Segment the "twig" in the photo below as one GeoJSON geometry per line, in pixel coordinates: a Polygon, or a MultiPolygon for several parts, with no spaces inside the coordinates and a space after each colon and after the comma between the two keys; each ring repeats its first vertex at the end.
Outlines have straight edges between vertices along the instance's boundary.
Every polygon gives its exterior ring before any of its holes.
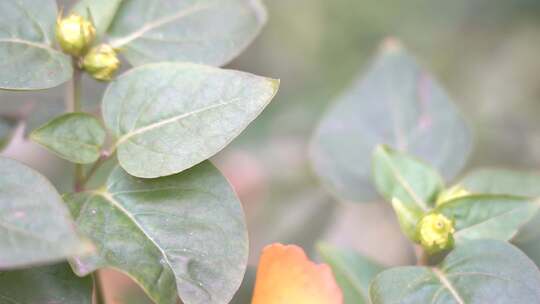
{"type": "Polygon", "coordinates": [[[92,275],[94,283],[95,290],[95,300],[96,304],[106,304],[106,302],[102,287],[102,284],[99,272],[95,271],[92,275]]]}

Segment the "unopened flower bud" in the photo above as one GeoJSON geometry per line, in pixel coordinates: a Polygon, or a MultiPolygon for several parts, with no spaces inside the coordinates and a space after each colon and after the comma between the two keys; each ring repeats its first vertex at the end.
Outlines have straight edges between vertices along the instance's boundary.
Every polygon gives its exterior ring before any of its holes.
{"type": "Polygon", "coordinates": [[[110,81],[119,67],[121,65],[116,52],[109,44],[102,44],[91,49],[86,55],[83,60],[82,65],[83,69],[89,73],[92,77],[98,80],[105,81],[110,81]]]}
{"type": "Polygon", "coordinates": [[[56,29],[56,36],[59,44],[64,52],[77,57],[83,55],[91,45],[95,38],[95,28],[92,23],[81,16],[76,14],[72,14],[64,19],[58,17],[56,29]]]}
{"type": "Polygon", "coordinates": [[[429,253],[432,254],[452,248],[454,244],[453,234],[455,231],[452,221],[445,217],[444,215],[436,213],[430,213],[423,217],[418,224],[417,229],[418,239],[423,248],[429,253]]]}

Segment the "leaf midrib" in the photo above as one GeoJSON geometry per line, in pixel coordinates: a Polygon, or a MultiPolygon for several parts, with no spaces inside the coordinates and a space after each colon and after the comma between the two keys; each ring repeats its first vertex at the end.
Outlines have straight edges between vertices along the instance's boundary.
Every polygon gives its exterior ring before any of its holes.
{"type": "Polygon", "coordinates": [[[120,211],[133,222],[133,223],[152,243],[161,253],[166,263],[173,272],[173,268],[174,269],[168,257],[164,251],[154,238],[147,233],[143,227],[121,203],[117,201],[111,193],[106,190],[104,191],[96,191],[92,193],[103,198],[111,203],[111,205],[120,211]]]}
{"type": "Polygon", "coordinates": [[[141,37],[146,33],[167,24],[181,19],[197,12],[203,10],[210,8],[212,6],[209,4],[204,5],[198,4],[187,8],[179,10],[177,13],[156,19],[151,22],[145,24],[140,28],[125,36],[121,38],[111,41],[111,45],[116,48],[121,47],[141,37]]]}
{"type": "Polygon", "coordinates": [[[154,129],[159,128],[165,125],[179,121],[183,119],[192,115],[195,115],[217,108],[231,104],[236,100],[234,98],[233,100],[226,102],[219,103],[215,104],[185,113],[168,118],[164,120],[159,121],[137,129],[134,129],[123,135],[116,141],[114,150],[120,145],[132,137],[141,134],[145,133],[154,129]]]}
{"type": "MultiPolygon", "coordinates": [[[[474,224],[459,230],[455,233],[456,237],[471,229],[473,229],[478,226],[483,225],[496,219],[502,216],[504,216],[517,211],[520,211],[521,209],[531,207],[528,205],[533,205],[529,202],[528,202],[523,205],[519,206],[518,206],[507,211],[498,214],[483,221],[478,222],[474,224]]],[[[518,226],[515,230],[519,230],[518,226]]]]}
{"type": "Polygon", "coordinates": [[[54,52],[58,52],[56,50],[52,48],[48,45],[43,43],[34,42],[26,40],[24,40],[16,38],[0,38],[0,42],[10,42],[15,43],[26,44],[35,47],[44,49],[48,51],[54,52]]]}
{"type": "Polygon", "coordinates": [[[427,211],[428,209],[427,204],[419,197],[412,187],[406,180],[399,172],[393,164],[390,158],[387,154],[385,150],[382,154],[387,164],[391,170],[392,174],[393,174],[400,184],[405,190],[413,199],[417,206],[418,205],[422,210],[427,211]]]}
{"type": "Polygon", "coordinates": [[[440,283],[447,289],[458,304],[465,304],[465,302],[461,297],[458,292],[447,277],[446,276],[444,272],[437,268],[431,268],[432,273],[436,276],[440,283]]]}

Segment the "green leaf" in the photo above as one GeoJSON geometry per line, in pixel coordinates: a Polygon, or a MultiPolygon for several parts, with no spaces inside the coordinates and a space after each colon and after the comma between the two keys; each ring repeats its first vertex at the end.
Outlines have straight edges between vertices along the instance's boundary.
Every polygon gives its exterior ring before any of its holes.
{"type": "Polygon", "coordinates": [[[242,52],[258,34],[266,21],[266,11],[260,0],[191,0],[187,1],[167,0],[124,0],[121,6],[109,32],[112,46],[123,48],[123,53],[131,64],[140,65],[153,62],[172,61],[183,61],[200,63],[218,66],[224,65],[242,52]]]}
{"type": "Polygon", "coordinates": [[[406,207],[426,211],[434,205],[437,194],[443,189],[444,185],[442,179],[435,170],[421,161],[404,153],[397,151],[385,146],[377,146],[373,155],[373,176],[375,184],[380,194],[390,203],[394,198],[404,203],[406,207]]]}
{"type": "Polygon", "coordinates": [[[372,201],[378,198],[371,180],[371,166],[370,159],[373,149],[379,144],[387,144],[399,150],[418,157],[436,168],[447,179],[452,179],[463,167],[471,149],[471,137],[469,129],[458,111],[441,86],[408,55],[400,45],[394,41],[389,40],[367,74],[352,85],[323,118],[313,138],[310,152],[315,171],[328,188],[341,199],[349,201],[372,201]]]}
{"type": "Polygon", "coordinates": [[[102,38],[108,30],[123,0],[80,0],[73,9],[73,13],[74,12],[88,19],[92,20],[94,25],[96,28],[96,33],[97,39],[102,38]]]}
{"type": "Polygon", "coordinates": [[[411,240],[416,241],[418,240],[417,229],[417,225],[424,215],[425,211],[419,208],[404,203],[398,199],[392,199],[391,203],[396,215],[402,232],[411,240]]]}
{"type": "Polygon", "coordinates": [[[75,276],[67,263],[54,265],[38,267],[29,269],[0,272],[0,302],[7,304],[35,304],[39,303],[43,304],[47,303],[56,304],[92,304],[92,290],[93,286],[90,276],[83,278],[75,276]]]}
{"type": "Polygon", "coordinates": [[[489,240],[468,243],[453,250],[438,267],[416,267],[412,266],[396,268],[384,271],[375,278],[370,287],[370,298],[373,304],[388,304],[392,303],[409,304],[426,303],[451,304],[520,303],[540,303],[540,273],[537,268],[527,256],[513,246],[505,242],[489,240]]]}
{"type": "MultiPolygon", "coordinates": [[[[527,172],[504,169],[487,169],[482,169],[476,170],[466,175],[464,179],[460,182],[468,191],[479,193],[508,194],[523,196],[537,199],[536,198],[540,197],[540,174],[535,172],[527,172]]],[[[540,223],[540,213],[536,212],[535,216],[526,224],[522,226],[512,241],[532,259],[534,260],[537,265],[540,265],[540,234],[538,230],[540,223]]]]}
{"type": "Polygon", "coordinates": [[[485,169],[479,169],[467,174],[459,183],[467,190],[474,193],[499,194],[503,194],[530,197],[540,197],[540,173],[518,171],[503,169],[485,169]]]}
{"type": "Polygon", "coordinates": [[[8,118],[2,117],[0,115],[0,151],[8,145],[11,139],[17,125],[16,121],[13,120],[8,118]]]}
{"type": "Polygon", "coordinates": [[[180,172],[214,155],[222,149],[246,128],[249,123],[259,115],[277,92],[279,81],[261,77],[246,73],[187,63],[161,63],[136,68],[118,78],[106,91],[103,103],[103,112],[105,123],[117,138],[118,159],[121,166],[131,175],[148,178],[170,175],[180,172]]]}
{"type": "Polygon", "coordinates": [[[487,239],[510,240],[515,236],[521,227],[531,220],[534,215],[538,212],[540,205],[532,200],[527,198],[499,195],[471,195],[451,200],[445,203],[436,208],[436,212],[443,213],[446,217],[455,221],[455,227],[456,231],[454,235],[456,242],[480,239],[487,239]]]}
{"type": "Polygon", "coordinates": [[[226,180],[209,162],[205,162],[181,174],[157,179],[141,179],[130,176],[119,167],[112,172],[105,188],[97,191],[65,196],[80,231],[94,241],[99,251],[93,256],[76,258],[72,263],[79,275],[84,275],[103,267],[111,267],[119,269],[131,276],[157,304],[176,304],[177,293],[185,304],[201,304],[228,303],[241,283],[247,262],[248,244],[245,222],[240,203],[226,180]]]}
{"type": "Polygon", "coordinates": [[[31,133],[30,138],[34,141],[42,145],[59,156],[74,163],[86,164],[95,162],[99,158],[102,145],[104,144],[106,133],[104,129],[96,118],[88,113],[69,113],[55,118],[31,133]]]}
{"type": "Polygon", "coordinates": [[[369,284],[376,275],[384,269],[384,268],[376,263],[352,250],[344,250],[333,247],[327,244],[318,244],[318,250],[324,261],[329,264],[332,269],[335,278],[343,293],[344,299],[344,304],[369,304],[369,296],[368,292],[369,284]]]}
{"type": "Polygon", "coordinates": [[[71,58],[52,48],[54,42],[54,31],[57,12],[56,2],[52,0],[2,0],[0,4],[0,89],[21,90],[35,90],[55,87],[70,79],[72,75],[71,58]]]}
{"type": "Polygon", "coordinates": [[[75,232],[69,213],[60,196],[49,182],[41,175],[30,168],[15,161],[5,158],[0,158],[0,269],[8,269],[23,266],[60,260],[78,254],[86,253],[89,248],[88,244],[80,240],[75,232]]]}
{"type": "Polygon", "coordinates": [[[395,211],[402,231],[407,236],[413,241],[417,239],[416,232],[416,227],[423,214],[434,207],[437,195],[444,187],[442,179],[435,170],[428,165],[417,159],[406,154],[393,150],[389,147],[381,145],[377,146],[373,154],[373,178],[377,189],[386,200],[391,203],[395,211]]]}

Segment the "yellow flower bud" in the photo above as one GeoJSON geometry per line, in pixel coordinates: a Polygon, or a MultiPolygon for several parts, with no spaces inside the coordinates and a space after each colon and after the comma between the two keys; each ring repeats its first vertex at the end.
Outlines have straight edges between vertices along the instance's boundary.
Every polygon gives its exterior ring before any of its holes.
{"type": "Polygon", "coordinates": [[[81,16],[76,14],[72,14],[64,19],[58,17],[56,29],[56,37],[61,47],[64,52],[77,57],[83,55],[93,42],[95,38],[95,28],[92,23],[81,16]]]}
{"type": "Polygon", "coordinates": [[[87,71],[92,77],[98,80],[105,81],[110,81],[120,66],[120,62],[117,56],[116,52],[110,45],[106,44],[102,44],[93,48],[92,48],[84,58],[82,64],[83,69],[87,71]]]}
{"type": "Polygon", "coordinates": [[[453,234],[455,231],[452,221],[445,217],[444,215],[436,213],[431,213],[426,215],[422,218],[417,226],[418,239],[424,250],[431,254],[452,248],[454,243],[453,234]]]}
{"type": "Polygon", "coordinates": [[[442,204],[451,200],[463,197],[472,194],[462,186],[460,185],[456,185],[452,187],[441,192],[438,196],[436,201],[436,205],[438,206],[442,204]]]}

